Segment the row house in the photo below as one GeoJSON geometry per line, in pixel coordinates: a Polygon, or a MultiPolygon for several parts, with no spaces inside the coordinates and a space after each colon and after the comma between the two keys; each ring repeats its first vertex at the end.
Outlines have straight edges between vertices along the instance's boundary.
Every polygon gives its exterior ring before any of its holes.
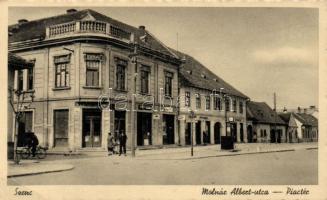
{"type": "MultiPolygon", "coordinates": [[[[131,145],[132,134],[134,134],[136,146],[178,144],[177,124],[178,70],[180,63],[178,56],[147,31],[144,26],[133,27],[89,9],[78,11],[70,8],[65,14],[33,21],[21,20],[16,24],[9,26],[9,51],[27,60],[33,60],[33,69],[15,69],[10,75],[14,89],[28,91],[34,94],[33,102],[25,108],[24,120],[19,123],[19,132],[32,131],[36,133],[41,145],[60,150],[65,149],[75,150],[106,147],[106,140],[109,132],[116,134],[123,132],[127,134],[128,139],[127,146],[131,145]]],[[[8,129],[8,136],[12,142],[15,129],[12,115],[8,129]]],[[[32,99],[25,99],[27,105],[32,99]]]]}
{"type": "Polygon", "coordinates": [[[286,140],[286,142],[290,143],[307,142],[317,142],[318,140],[318,119],[312,115],[310,114],[305,113],[287,112],[286,109],[283,113],[279,113],[279,116],[284,120],[287,125],[286,140]]]}
{"type": "Polygon", "coordinates": [[[180,141],[182,145],[186,145],[191,144],[191,131],[194,130],[193,139],[194,144],[220,144],[221,140],[221,136],[232,136],[235,142],[247,142],[246,127],[246,102],[248,101],[248,97],[237,90],[229,84],[212,72],[193,57],[183,53],[175,51],[175,52],[183,60],[179,70],[179,93],[180,97],[179,106],[179,133],[181,136],[182,140],[180,141]],[[194,111],[195,119],[189,114],[194,111]]]}
{"type": "Polygon", "coordinates": [[[287,124],[281,119],[279,115],[264,102],[258,102],[250,101],[247,105],[247,133],[249,142],[274,143],[281,143],[286,141],[286,128],[287,124]]]}

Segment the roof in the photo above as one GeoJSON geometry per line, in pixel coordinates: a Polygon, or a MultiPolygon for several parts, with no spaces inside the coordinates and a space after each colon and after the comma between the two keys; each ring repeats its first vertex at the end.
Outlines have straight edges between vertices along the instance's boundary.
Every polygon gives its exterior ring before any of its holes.
{"type": "Polygon", "coordinates": [[[108,23],[121,29],[134,34],[134,38],[140,45],[160,52],[171,56],[176,58],[176,56],[161,42],[146,30],[134,27],[109,17],[90,9],[87,9],[55,16],[36,20],[26,22],[19,24],[10,25],[7,30],[12,34],[9,38],[9,43],[25,41],[30,40],[40,39],[44,39],[46,35],[46,27],[58,24],[81,20],[85,18],[92,18],[97,21],[100,21],[108,23]],[[146,42],[140,39],[140,37],[146,34],[147,36],[147,40],[146,42]]]}
{"type": "Polygon", "coordinates": [[[292,113],[278,113],[279,117],[287,124],[288,124],[289,127],[297,127],[297,125],[295,121],[292,113]]]}
{"type": "Polygon", "coordinates": [[[219,91],[220,88],[224,88],[223,92],[232,95],[244,98],[249,98],[241,92],[236,89],[228,83],[211,71],[201,63],[197,60],[191,56],[181,52],[172,49],[173,52],[181,58],[179,59],[185,59],[185,63],[180,66],[179,74],[180,81],[183,86],[198,87],[197,88],[209,90],[213,91],[214,90],[219,91]]]}
{"type": "Polygon", "coordinates": [[[312,126],[318,126],[318,122],[317,118],[316,118],[313,116],[309,114],[303,113],[295,113],[294,115],[296,119],[298,119],[303,125],[312,126]]]}
{"type": "Polygon", "coordinates": [[[28,61],[21,57],[15,54],[9,52],[8,55],[8,67],[17,68],[24,68],[33,67],[34,65],[34,63],[30,61],[28,61]]]}
{"type": "Polygon", "coordinates": [[[247,104],[247,117],[248,119],[258,123],[273,124],[281,124],[285,125],[286,123],[279,117],[277,113],[270,108],[265,102],[259,102],[249,101],[247,104]]]}

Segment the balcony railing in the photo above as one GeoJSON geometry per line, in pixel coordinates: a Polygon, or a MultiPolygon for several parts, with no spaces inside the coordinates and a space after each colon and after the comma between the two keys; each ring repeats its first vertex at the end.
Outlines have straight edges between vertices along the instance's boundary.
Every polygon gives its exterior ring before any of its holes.
{"type": "Polygon", "coordinates": [[[60,37],[62,37],[73,34],[78,34],[89,33],[102,34],[108,36],[114,37],[120,39],[131,41],[133,37],[132,38],[132,33],[129,32],[105,22],[97,21],[77,21],[73,22],[55,25],[46,28],[46,38],[50,39],[60,37]]]}

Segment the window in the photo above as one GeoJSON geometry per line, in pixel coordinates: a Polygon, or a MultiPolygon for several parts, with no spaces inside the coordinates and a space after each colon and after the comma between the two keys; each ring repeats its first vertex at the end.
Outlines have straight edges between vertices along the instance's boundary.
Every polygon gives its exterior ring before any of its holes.
{"type": "Polygon", "coordinates": [[[221,100],[219,96],[217,95],[215,95],[214,98],[214,109],[217,110],[221,110],[222,109],[221,106],[221,100]]]}
{"type": "Polygon", "coordinates": [[[23,72],[25,71],[21,70],[17,70],[17,76],[18,74],[17,79],[17,89],[20,91],[22,91],[24,86],[23,87],[24,83],[24,79],[23,76],[24,78],[24,74],[23,72]]]}
{"type": "Polygon", "coordinates": [[[126,80],[126,73],[127,61],[117,58],[115,58],[116,64],[116,89],[119,90],[126,90],[125,82],[126,80]]]}
{"type": "Polygon", "coordinates": [[[228,98],[227,97],[225,101],[226,111],[230,111],[230,99],[228,98]]]}
{"type": "Polygon", "coordinates": [[[100,86],[100,67],[102,59],[102,55],[100,54],[85,54],[86,70],[86,86],[91,86],[95,87],[100,86]]]}
{"type": "Polygon", "coordinates": [[[29,90],[33,90],[34,87],[33,82],[34,78],[32,77],[34,76],[33,72],[33,68],[29,68],[28,71],[28,84],[27,82],[28,86],[27,89],[29,90]]]}
{"type": "Polygon", "coordinates": [[[243,111],[243,102],[240,101],[239,104],[239,111],[242,115],[243,111]]]}
{"type": "Polygon", "coordinates": [[[190,92],[185,92],[185,105],[186,107],[190,107],[191,103],[190,98],[190,92]]]}
{"type": "Polygon", "coordinates": [[[232,111],[235,112],[236,112],[237,108],[236,106],[237,102],[236,104],[236,99],[232,99],[232,111]]]}
{"type": "Polygon", "coordinates": [[[210,100],[210,96],[206,96],[206,110],[210,110],[210,109],[211,105],[210,107],[211,101],[210,100]]]}
{"type": "Polygon", "coordinates": [[[197,109],[201,108],[201,98],[200,94],[196,94],[196,107],[197,109]]]}
{"type": "Polygon", "coordinates": [[[165,96],[167,96],[171,97],[172,95],[172,85],[173,73],[167,72],[165,74],[165,87],[164,92],[165,90],[165,96]]]}
{"type": "Polygon", "coordinates": [[[150,68],[146,66],[142,66],[141,71],[141,93],[144,94],[148,94],[149,92],[149,78],[150,68]]]}
{"type": "Polygon", "coordinates": [[[57,56],[54,58],[55,68],[55,87],[58,88],[68,87],[69,85],[69,71],[68,67],[70,60],[70,55],[66,55],[62,56],[57,56]]]}

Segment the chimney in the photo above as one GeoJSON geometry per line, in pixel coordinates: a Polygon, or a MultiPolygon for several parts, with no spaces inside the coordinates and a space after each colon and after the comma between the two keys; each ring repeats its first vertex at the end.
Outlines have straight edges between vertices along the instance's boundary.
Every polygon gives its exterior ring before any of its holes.
{"type": "Polygon", "coordinates": [[[18,25],[19,24],[27,23],[29,21],[26,19],[19,19],[18,21],[18,25]]]}
{"type": "Polygon", "coordinates": [[[307,109],[305,107],[304,111],[305,115],[307,113],[307,109]]]}
{"type": "Polygon", "coordinates": [[[139,28],[141,30],[145,30],[145,26],[144,25],[140,25],[139,28]]]}
{"type": "Polygon", "coordinates": [[[77,12],[77,10],[75,9],[69,9],[65,11],[67,12],[65,13],[69,14],[77,12]]]}
{"type": "Polygon", "coordinates": [[[287,113],[287,111],[286,107],[284,107],[283,112],[283,113],[287,113]]]}
{"type": "Polygon", "coordinates": [[[301,113],[301,107],[298,107],[298,113],[301,113]]]}

